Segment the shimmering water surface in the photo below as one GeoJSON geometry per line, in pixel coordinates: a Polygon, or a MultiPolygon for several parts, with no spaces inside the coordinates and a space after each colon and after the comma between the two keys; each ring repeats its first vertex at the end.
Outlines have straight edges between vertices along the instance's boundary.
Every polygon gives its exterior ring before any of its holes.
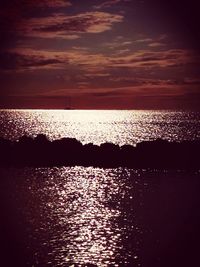
{"type": "MultiPolygon", "coordinates": [[[[5,214],[6,222],[9,226],[9,232],[14,233],[15,239],[15,246],[10,251],[6,262],[13,258],[15,265],[10,264],[5,266],[64,266],[68,267],[77,266],[113,266],[118,267],[133,266],[153,266],[199,266],[193,264],[198,256],[199,201],[200,173],[171,172],[167,171],[163,172],[146,170],[133,170],[120,168],[116,169],[109,169],[74,167],[48,168],[0,169],[1,177],[0,195],[5,203],[6,210],[5,214]],[[16,265],[15,253],[22,258],[20,265],[16,265]]],[[[8,238],[8,244],[12,247],[13,238],[12,233],[11,242],[8,238]]],[[[5,219],[3,215],[1,221],[5,219]]],[[[5,238],[7,240],[8,233],[5,238]]]]}
{"type": "Polygon", "coordinates": [[[118,144],[134,144],[146,140],[152,140],[157,138],[161,138],[169,140],[188,140],[200,138],[200,113],[196,112],[166,111],[119,111],[97,110],[14,110],[0,110],[0,136],[11,139],[16,139],[25,134],[30,136],[34,136],[40,133],[46,134],[51,140],[63,137],[74,137],[83,143],[87,143],[91,142],[95,144],[99,144],[107,141],[118,144]]]}
{"type": "MultiPolygon", "coordinates": [[[[77,167],[43,168],[0,168],[0,188],[1,228],[2,258],[3,266],[38,267],[55,267],[59,266],[74,267],[78,266],[99,267],[157,267],[198,266],[198,242],[200,238],[199,224],[200,220],[199,206],[200,172],[141,170],[135,170],[123,168],[109,169],[75,166],[77,167]]],[[[40,133],[46,134],[51,140],[65,136],[74,137],[84,143],[92,142],[98,144],[108,141],[119,144],[129,143],[134,144],[143,140],[151,140],[159,137],[171,140],[191,140],[199,138],[199,113],[190,112],[138,111],[5,111],[0,111],[1,122],[0,136],[11,139],[15,139],[24,134],[34,136],[40,133]]]]}

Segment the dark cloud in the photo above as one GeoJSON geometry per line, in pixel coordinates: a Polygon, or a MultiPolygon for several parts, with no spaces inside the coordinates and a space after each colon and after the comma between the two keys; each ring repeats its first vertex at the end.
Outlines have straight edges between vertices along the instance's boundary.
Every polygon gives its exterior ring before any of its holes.
{"type": "Polygon", "coordinates": [[[42,56],[38,57],[39,56],[27,55],[23,55],[15,53],[9,52],[5,52],[0,55],[1,59],[0,64],[0,70],[3,71],[10,71],[8,70],[20,71],[29,70],[33,68],[37,69],[37,67],[49,67],[49,68],[55,65],[62,63],[59,59],[53,58],[46,58],[42,56]]]}
{"type": "Polygon", "coordinates": [[[45,14],[45,9],[55,10],[57,8],[65,8],[71,5],[70,1],[60,0],[7,0],[1,2],[0,17],[0,26],[1,24],[0,37],[1,40],[0,45],[0,50],[6,49],[9,47],[13,47],[15,43],[17,43],[20,39],[19,35],[20,35],[19,29],[23,24],[25,19],[28,19],[35,15],[35,17],[39,16],[43,17],[45,14]]]}

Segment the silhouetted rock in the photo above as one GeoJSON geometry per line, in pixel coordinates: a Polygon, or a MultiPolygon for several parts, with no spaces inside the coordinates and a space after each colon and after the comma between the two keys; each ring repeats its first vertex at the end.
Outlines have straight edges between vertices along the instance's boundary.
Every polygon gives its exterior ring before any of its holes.
{"type": "Polygon", "coordinates": [[[85,144],[83,148],[82,163],[85,166],[91,166],[91,162],[93,162],[93,166],[97,166],[99,162],[99,146],[95,145],[94,145],[91,143],[87,144],[85,144]]]}
{"type": "Polygon", "coordinates": [[[122,164],[122,166],[125,166],[130,167],[134,164],[136,163],[136,152],[135,154],[136,148],[134,146],[128,145],[123,145],[122,147],[121,145],[120,154],[120,160],[122,164]]]}
{"type": "Polygon", "coordinates": [[[153,141],[148,141],[139,143],[135,146],[127,145],[120,146],[110,143],[104,143],[99,146],[90,143],[84,145],[74,138],[63,138],[58,140],[50,141],[44,134],[40,134],[34,138],[23,136],[16,141],[6,140],[0,137],[0,165],[5,166],[73,166],[77,165],[88,166],[95,166],[107,168],[119,167],[140,168],[173,169],[199,169],[200,165],[200,159],[199,155],[200,147],[200,141],[185,141],[180,143],[176,142],[170,142],[160,139],[153,141]]]}
{"type": "Polygon", "coordinates": [[[115,167],[119,166],[120,162],[120,147],[117,145],[110,143],[104,143],[100,145],[99,150],[99,161],[100,161],[102,166],[107,167],[115,167]]]}
{"type": "Polygon", "coordinates": [[[42,134],[40,134],[36,136],[34,140],[35,142],[36,143],[42,145],[47,144],[49,140],[47,139],[46,135],[42,134]]]}

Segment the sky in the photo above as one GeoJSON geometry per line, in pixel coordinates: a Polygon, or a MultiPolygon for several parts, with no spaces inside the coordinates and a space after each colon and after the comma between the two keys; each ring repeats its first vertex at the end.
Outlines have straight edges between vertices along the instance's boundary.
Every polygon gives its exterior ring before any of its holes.
{"type": "Polygon", "coordinates": [[[193,0],[189,1],[125,0],[35,0],[8,0],[1,3],[0,18],[0,42],[0,108],[65,108],[70,107],[74,109],[200,109],[200,36],[199,27],[200,23],[198,3],[193,0]]]}

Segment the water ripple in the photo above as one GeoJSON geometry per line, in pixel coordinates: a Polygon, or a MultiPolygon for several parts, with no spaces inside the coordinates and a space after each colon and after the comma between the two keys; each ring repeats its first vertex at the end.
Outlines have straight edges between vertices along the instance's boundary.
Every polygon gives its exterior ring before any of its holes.
{"type": "Polygon", "coordinates": [[[38,242],[34,252],[35,262],[39,262],[43,266],[91,266],[86,264],[92,264],[95,266],[126,266],[130,259],[138,266],[140,262],[138,252],[141,242],[142,230],[138,224],[135,214],[135,203],[138,207],[139,196],[133,193],[134,187],[139,187],[137,179],[137,173],[135,173],[135,180],[130,181],[126,179],[130,175],[128,169],[109,169],[75,167],[71,168],[62,168],[36,169],[36,171],[29,173],[29,178],[27,182],[28,188],[27,194],[30,201],[23,210],[25,216],[28,220],[31,229],[29,233],[30,237],[31,243],[38,242]],[[129,243],[133,245],[130,247],[123,245],[129,243]]]}
{"type": "Polygon", "coordinates": [[[121,145],[126,144],[133,144],[144,141],[160,138],[179,141],[186,140],[191,140],[200,138],[200,112],[164,111],[122,111],[118,110],[111,111],[101,110],[69,110],[65,111],[59,110],[0,110],[0,136],[11,139],[16,139],[25,134],[31,136],[35,136],[39,133],[42,133],[48,136],[51,140],[63,137],[70,137],[75,138],[83,143],[87,143],[91,142],[95,144],[99,144],[107,141],[121,145]]]}

